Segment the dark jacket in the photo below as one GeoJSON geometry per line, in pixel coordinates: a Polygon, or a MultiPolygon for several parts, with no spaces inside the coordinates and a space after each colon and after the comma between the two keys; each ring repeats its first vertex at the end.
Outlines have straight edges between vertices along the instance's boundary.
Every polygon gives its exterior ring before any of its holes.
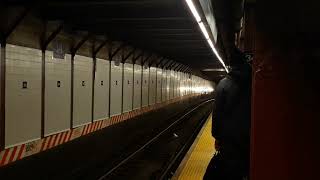
{"type": "Polygon", "coordinates": [[[219,141],[222,146],[225,144],[233,147],[235,151],[248,151],[250,140],[251,95],[251,69],[249,65],[243,65],[232,71],[223,79],[219,83],[216,89],[215,105],[215,109],[213,113],[212,135],[219,141]]]}

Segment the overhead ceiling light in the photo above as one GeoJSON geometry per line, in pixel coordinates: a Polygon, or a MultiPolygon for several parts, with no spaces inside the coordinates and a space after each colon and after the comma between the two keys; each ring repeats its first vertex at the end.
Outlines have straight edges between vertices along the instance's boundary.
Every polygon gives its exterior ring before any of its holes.
{"type": "Polygon", "coordinates": [[[210,38],[205,26],[204,26],[203,22],[200,22],[199,25],[202,32],[207,40],[210,38]]]}
{"type": "Polygon", "coordinates": [[[192,0],[186,0],[186,2],[188,5],[188,6],[196,20],[199,25],[202,32],[207,40],[209,44],[209,45],[216,56],[221,64],[222,64],[225,69],[227,73],[229,72],[227,67],[226,66],[224,62],[218,53],[212,42],[208,33],[205,26],[204,25],[198,12],[196,9],[194,4],[192,0]]]}
{"type": "Polygon", "coordinates": [[[229,72],[224,62],[218,53],[213,44],[211,40],[209,39],[207,40],[211,48],[218,59],[225,69],[227,73],[228,72],[229,72]]]}
{"type": "Polygon", "coordinates": [[[204,69],[201,71],[208,72],[225,72],[225,69],[223,68],[217,68],[215,69],[204,69]]]}
{"type": "Polygon", "coordinates": [[[197,11],[194,5],[192,0],[186,0],[187,3],[189,7],[197,22],[200,22],[201,20],[200,16],[197,11]]]}

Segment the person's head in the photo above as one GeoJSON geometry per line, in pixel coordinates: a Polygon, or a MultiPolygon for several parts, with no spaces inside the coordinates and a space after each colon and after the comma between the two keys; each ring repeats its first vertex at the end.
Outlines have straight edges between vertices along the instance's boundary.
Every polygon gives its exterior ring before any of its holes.
{"type": "Polygon", "coordinates": [[[247,63],[246,60],[245,54],[238,49],[239,48],[234,48],[232,52],[231,53],[230,61],[230,65],[232,69],[239,69],[237,68],[241,67],[247,63]]]}
{"type": "Polygon", "coordinates": [[[242,79],[247,77],[250,76],[251,72],[251,68],[244,53],[239,50],[238,48],[234,48],[233,52],[231,53],[230,62],[231,70],[230,74],[235,77],[237,78],[237,77],[242,79]]]}

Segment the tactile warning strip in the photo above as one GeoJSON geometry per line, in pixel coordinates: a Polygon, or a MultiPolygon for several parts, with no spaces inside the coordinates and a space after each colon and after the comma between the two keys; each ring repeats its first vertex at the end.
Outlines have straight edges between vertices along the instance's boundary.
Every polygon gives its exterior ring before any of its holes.
{"type": "Polygon", "coordinates": [[[214,139],[211,134],[212,117],[212,113],[208,118],[207,121],[197,137],[195,141],[187,153],[187,154],[178,168],[175,174],[172,179],[175,180],[200,180],[202,179],[208,165],[215,151],[214,146],[214,139]]]}

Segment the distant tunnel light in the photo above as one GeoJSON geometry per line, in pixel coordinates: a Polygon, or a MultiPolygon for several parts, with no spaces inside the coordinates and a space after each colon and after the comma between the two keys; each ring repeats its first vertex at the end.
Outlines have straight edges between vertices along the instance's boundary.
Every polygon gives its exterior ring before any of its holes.
{"type": "Polygon", "coordinates": [[[201,30],[208,42],[211,48],[221,64],[222,64],[225,69],[227,73],[229,72],[224,62],[218,53],[211,40],[205,26],[204,25],[198,12],[196,9],[194,4],[192,0],[186,0],[186,4],[187,3],[189,8],[194,16],[199,25],[201,30]]]}

